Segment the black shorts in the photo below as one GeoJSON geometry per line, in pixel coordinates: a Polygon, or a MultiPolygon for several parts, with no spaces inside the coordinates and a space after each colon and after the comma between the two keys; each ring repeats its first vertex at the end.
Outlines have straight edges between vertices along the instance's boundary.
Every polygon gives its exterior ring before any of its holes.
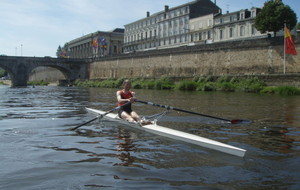
{"type": "Polygon", "coordinates": [[[122,118],[121,115],[123,111],[124,111],[128,114],[130,115],[132,111],[131,105],[128,106],[122,107],[121,107],[118,112],[118,116],[121,118],[122,118]]]}

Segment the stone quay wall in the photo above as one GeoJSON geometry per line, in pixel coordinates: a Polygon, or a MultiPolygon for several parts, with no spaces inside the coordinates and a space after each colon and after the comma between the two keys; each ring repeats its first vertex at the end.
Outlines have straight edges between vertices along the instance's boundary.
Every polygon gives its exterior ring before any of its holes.
{"type": "MultiPolygon", "coordinates": [[[[251,75],[260,76],[264,79],[271,81],[282,74],[284,70],[284,57],[283,36],[276,38],[265,38],[261,39],[237,41],[209,44],[190,46],[183,46],[171,49],[156,50],[141,52],[137,52],[116,57],[106,58],[100,58],[91,63],[89,69],[89,79],[94,80],[100,80],[110,78],[158,78],[162,77],[189,78],[201,76],[218,76],[231,75],[240,76],[251,75]]],[[[286,78],[299,80],[300,70],[300,55],[286,55],[286,74],[279,78],[284,81],[286,76],[291,74],[294,76],[286,78]]],[[[300,53],[300,40],[295,40],[296,50],[300,53]]]]}
{"type": "MultiPolygon", "coordinates": [[[[296,48],[299,55],[286,55],[286,74],[283,74],[284,63],[283,62],[284,53],[283,42],[283,37],[273,38],[266,38],[262,39],[237,41],[209,44],[190,46],[185,46],[169,49],[165,49],[131,53],[113,57],[98,58],[90,62],[88,73],[88,79],[95,80],[101,80],[111,78],[154,78],[169,77],[176,80],[189,79],[201,76],[237,76],[241,77],[256,76],[263,80],[269,85],[291,85],[300,87],[300,35],[295,42],[296,48]]],[[[54,68],[37,68],[31,75],[30,80],[43,80],[51,82],[65,79],[62,73],[54,68]]]]}

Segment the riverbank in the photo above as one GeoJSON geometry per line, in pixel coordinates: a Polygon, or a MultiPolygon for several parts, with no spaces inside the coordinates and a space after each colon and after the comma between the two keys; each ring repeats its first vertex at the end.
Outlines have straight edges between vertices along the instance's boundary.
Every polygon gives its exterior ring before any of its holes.
{"type": "Polygon", "coordinates": [[[11,85],[11,80],[1,80],[0,83],[0,85],[11,85]]]}
{"type": "MultiPolygon", "coordinates": [[[[236,77],[229,77],[225,76],[216,78],[217,77],[206,77],[195,77],[191,80],[182,80],[177,82],[169,78],[151,79],[132,79],[132,89],[145,89],[170,90],[193,91],[214,91],[237,92],[241,92],[261,93],[268,94],[291,95],[300,95],[300,88],[295,87],[287,85],[281,86],[267,86],[265,82],[255,77],[242,78],[236,77]]],[[[75,86],[86,87],[115,88],[120,88],[124,79],[120,78],[120,79],[94,80],[76,80],[74,83],[75,86]]]]}

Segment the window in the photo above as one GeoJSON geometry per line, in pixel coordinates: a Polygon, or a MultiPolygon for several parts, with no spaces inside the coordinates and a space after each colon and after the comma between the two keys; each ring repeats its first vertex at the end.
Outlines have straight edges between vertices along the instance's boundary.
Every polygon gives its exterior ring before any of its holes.
{"type": "Polygon", "coordinates": [[[252,23],[251,28],[251,34],[254,35],[256,34],[256,29],[252,23]]]}
{"type": "Polygon", "coordinates": [[[223,38],[223,31],[224,30],[220,29],[219,34],[219,39],[222,40],[223,38]]]}
{"type": "Polygon", "coordinates": [[[207,39],[211,39],[211,31],[207,31],[207,39]]]}
{"type": "Polygon", "coordinates": [[[234,30],[235,29],[231,28],[229,30],[229,36],[230,38],[234,37],[234,30]]]}
{"type": "Polygon", "coordinates": [[[212,26],[212,22],[214,22],[212,20],[208,20],[207,26],[212,26]]]}
{"type": "Polygon", "coordinates": [[[245,27],[244,26],[240,26],[240,36],[244,36],[245,34],[245,27]]]}

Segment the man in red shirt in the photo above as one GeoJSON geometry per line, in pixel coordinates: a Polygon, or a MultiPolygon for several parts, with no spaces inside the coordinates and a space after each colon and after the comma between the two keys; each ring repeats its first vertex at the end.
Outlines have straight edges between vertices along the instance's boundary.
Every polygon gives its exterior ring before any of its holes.
{"type": "MultiPolygon", "coordinates": [[[[116,96],[117,96],[118,106],[120,106],[126,103],[126,102],[130,102],[132,103],[136,100],[134,92],[130,90],[131,86],[131,84],[130,80],[124,80],[123,85],[123,90],[121,90],[117,91],[116,96]]],[[[138,114],[134,111],[132,110],[131,105],[132,104],[127,104],[129,105],[120,108],[118,112],[119,117],[126,120],[130,122],[137,122],[142,123],[142,121],[138,114]]]]}

